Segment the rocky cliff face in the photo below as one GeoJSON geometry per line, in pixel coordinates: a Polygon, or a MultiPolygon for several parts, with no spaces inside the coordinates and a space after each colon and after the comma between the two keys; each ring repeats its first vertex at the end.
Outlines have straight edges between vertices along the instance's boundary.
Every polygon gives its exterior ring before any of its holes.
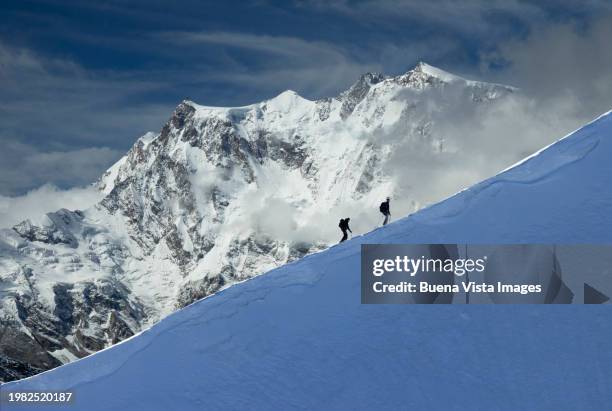
{"type": "MultiPolygon", "coordinates": [[[[445,142],[453,136],[438,135],[431,115],[433,110],[454,110],[455,106],[433,107],[428,103],[428,90],[444,95],[446,89],[461,89],[460,104],[477,105],[508,96],[514,90],[504,86],[467,81],[421,63],[414,69],[396,78],[369,73],[337,97],[310,102],[290,90],[264,102],[237,108],[204,107],[187,100],[180,104],[159,133],[149,133],[138,140],[129,152],[103,175],[97,185],[105,196],[97,206],[81,211],[60,210],[0,232],[0,380],[7,381],[28,376],[89,354],[133,335],[173,311],[228,286],[321,249],[337,241],[337,220],[348,215],[361,217],[361,231],[374,228],[378,203],[390,193],[410,193],[411,184],[392,178],[390,163],[393,153],[407,145],[416,156],[445,153],[445,142]]],[[[412,211],[432,199],[412,197],[396,214],[412,211]]]]}

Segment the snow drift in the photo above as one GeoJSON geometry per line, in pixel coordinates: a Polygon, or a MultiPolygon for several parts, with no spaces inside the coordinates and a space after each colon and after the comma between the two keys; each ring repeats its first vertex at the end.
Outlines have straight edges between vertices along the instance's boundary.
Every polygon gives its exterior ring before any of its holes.
{"type": "Polygon", "coordinates": [[[73,390],[72,410],[149,409],[379,409],[599,409],[612,400],[612,351],[610,344],[612,325],[607,307],[571,306],[464,306],[360,305],[360,243],[464,243],[607,243],[612,241],[612,186],[609,180],[612,173],[612,117],[609,113],[512,168],[427,209],[375,231],[227,289],[175,313],[143,333],[92,356],[27,379],[3,385],[2,391],[33,390],[73,390]]]}

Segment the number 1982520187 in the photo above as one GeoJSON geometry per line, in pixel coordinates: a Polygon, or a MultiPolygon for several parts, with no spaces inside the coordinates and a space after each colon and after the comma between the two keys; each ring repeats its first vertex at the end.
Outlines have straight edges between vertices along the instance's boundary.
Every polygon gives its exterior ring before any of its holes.
{"type": "Polygon", "coordinates": [[[2,402],[15,403],[69,403],[73,398],[73,392],[34,392],[30,391],[26,392],[20,392],[16,391],[14,392],[3,392],[1,396],[2,402]]]}

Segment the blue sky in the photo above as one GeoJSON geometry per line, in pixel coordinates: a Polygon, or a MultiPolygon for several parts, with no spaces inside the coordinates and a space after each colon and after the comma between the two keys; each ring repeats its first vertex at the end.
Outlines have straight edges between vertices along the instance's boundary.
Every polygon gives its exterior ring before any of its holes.
{"type": "MultiPolygon", "coordinates": [[[[290,88],[310,99],[333,95],[348,87],[365,71],[381,71],[388,75],[405,72],[421,60],[459,74],[534,88],[542,95],[557,89],[560,82],[572,87],[582,75],[571,67],[556,69],[574,55],[588,59],[589,75],[598,77],[602,64],[607,71],[608,57],[597,50],[589,52],[595,38],[605,50],[605,25],[610,8],[605,1],[537,1],[499,0],[458,2],[449,0],[429,1],[197,1],[180,2],[158,1],[73,1],[3,1],[0,9],[0,139],[4,148],[0,156],[0,195],[16,196],[49,182],[63,188],[89,184],[130,147],[137,137],[149,130],[158,130],[179,102],[186,97],[205,105],[242,105],[268,98],[290,88]],[[538,67],[551,64],[554,73],[543,76],[538,67]]],[[[593,100],[593,113],[608,102],[587,95],[580,98],[593,100]]]]}

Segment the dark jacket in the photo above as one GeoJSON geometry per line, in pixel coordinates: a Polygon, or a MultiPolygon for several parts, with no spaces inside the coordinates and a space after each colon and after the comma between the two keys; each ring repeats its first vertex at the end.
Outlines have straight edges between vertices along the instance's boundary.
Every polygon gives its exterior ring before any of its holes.
{"type": "Polygon", "coordinates": [[[386,215],[386,214],[390,214],[390,200],[387,199],[385,202],[381,203],[379,208],[380,212],[386,215]]]}
{"type": "Polygon", "coordinates": [[[339,223],[339,227],[343,232],[347,230],[351,232],[352,232],[349,226],[350,217],[345,219],[341,219],[339,223]]]}

